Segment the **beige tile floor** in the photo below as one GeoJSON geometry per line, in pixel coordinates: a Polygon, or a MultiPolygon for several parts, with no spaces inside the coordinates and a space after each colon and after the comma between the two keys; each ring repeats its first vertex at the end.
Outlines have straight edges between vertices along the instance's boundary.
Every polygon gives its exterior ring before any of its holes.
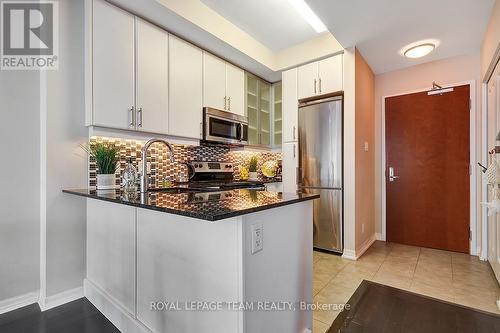
{"type": "MultiPolygon", "coordinates": [[[[364,279],[444,300],[495,313],[500,314],[495,302],[500,295],[500,288],[488,263],[480,261],[477,257],[464,254],[376,241],[370,248],[358,261],[343,260],[340,256],[314,251],[314,269],[313,290],[314,302],[321,304],[341,304],[346,302],[364,279]]],[[[313,312],[313,333],[324,333],[329,327],[340,311],[335,309],[317,310],[313,312]]]]}

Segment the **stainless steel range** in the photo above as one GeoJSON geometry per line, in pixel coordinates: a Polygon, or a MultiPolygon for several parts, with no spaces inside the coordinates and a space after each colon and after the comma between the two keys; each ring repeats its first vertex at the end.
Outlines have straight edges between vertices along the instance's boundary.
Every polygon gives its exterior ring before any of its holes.
{"type": "Polygon", "coordinates": [[[194,190],[203,190],[207,192],[220,191],[225,191],[235,189],[247,189],[264,190],[266,185],[262,182],[234,181],[234,167],[231,163],[223,162],[208,162],[194,161],[189,163],[188,162],[189,170],[189,176],[190,180],[187,187],[194,190]]]}

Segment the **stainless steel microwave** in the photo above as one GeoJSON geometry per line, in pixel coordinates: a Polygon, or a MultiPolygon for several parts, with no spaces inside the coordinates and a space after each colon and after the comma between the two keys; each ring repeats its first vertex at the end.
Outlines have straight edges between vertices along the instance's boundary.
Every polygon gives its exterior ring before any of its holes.
{"type": "Polygon", "coordinates": [[[208,107],[203,107],[203,139],[208,142],[235,145],[244,145],[248,143],[248,119],[247,117],[208,107]]]}

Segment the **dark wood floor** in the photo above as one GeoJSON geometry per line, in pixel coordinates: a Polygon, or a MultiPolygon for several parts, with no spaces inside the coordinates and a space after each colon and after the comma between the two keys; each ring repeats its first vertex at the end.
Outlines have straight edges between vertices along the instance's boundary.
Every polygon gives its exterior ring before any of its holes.
{"type": "Polygon", "coordinates": [[[120,333],[118,329],[107,319],[86,299],[83,298],[43,312],[41,312],[38,304],[31,305],[0,315],[0,332],[3,333],[120,333]]]}
{"type": "Polygon", "coordinates": [[[338,315],[328,333],[394,333],[398,332],[405,333],[481,333],[500,332],[500,316],[419,295],[398,289],[367,281],[364,280],[348,302],[352,308],[348,311],[343,311],[338,315]]]}

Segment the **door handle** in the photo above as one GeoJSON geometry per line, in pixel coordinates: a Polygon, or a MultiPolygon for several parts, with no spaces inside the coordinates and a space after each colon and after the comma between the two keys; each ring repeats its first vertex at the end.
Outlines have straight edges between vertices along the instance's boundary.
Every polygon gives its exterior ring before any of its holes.
{"type": "Polygon", "coordinates": [[[296,146],[297,145],[293,144],[293,158],[296,158],[296,146]]]}
{"type": "Polygon", "coordinates": [[[296,126],[293,126],[293,138],[295,141],[296,137],[296,126]]]}
{"type": "Polygon", "coordinates": [[[227,96],[224,96],[224,109],[227,110],[227,96]]]}
{"type": "Polygon", "coordinates": [[[322,91],[321,82],[321,78],[319,78],[319,93],[323,92],[322,91]]]}
{"type": "Polygon", "coordinates": [[[389,167],[389,181],[392,182],[396,179],[399,179],[400,177],[395,175],[394,170],[394,168],[393,167],[389,167]]]}
{"type": "Polygon", "coordinates": [[[228,97],[228,109],[230,112],[231,108],[231,99],[232,98],[228,97]]]}
{"type": "Polygon", "coordinates": [[[135,126],[134,122],[135,124],[134,117],[134,109],[135,109],[133,105],[132,107],[128,109],[129,114],[130,118],[130,119],[129,127],[133,127],[135,126]]]}
{"type": "Polygon", "coordinates": [[[314,79],[314,94],[318,93],[317,92],[317,87],[316,89],[317,81],[318,80],[314,79]]]}
{"type": "Polygon", "coordinates": [[[244,127],[242,123],[239,123],[238,125],[240,133],[239,134],[239,141],[242,141],[244,136],[244,127]]]}
{"type": "Polygon", "coordinates": [[[137,112],[139,116],[138,127],[142,127],[143,123],[143,112],[142,107],[138,109],[137,112]]]}

